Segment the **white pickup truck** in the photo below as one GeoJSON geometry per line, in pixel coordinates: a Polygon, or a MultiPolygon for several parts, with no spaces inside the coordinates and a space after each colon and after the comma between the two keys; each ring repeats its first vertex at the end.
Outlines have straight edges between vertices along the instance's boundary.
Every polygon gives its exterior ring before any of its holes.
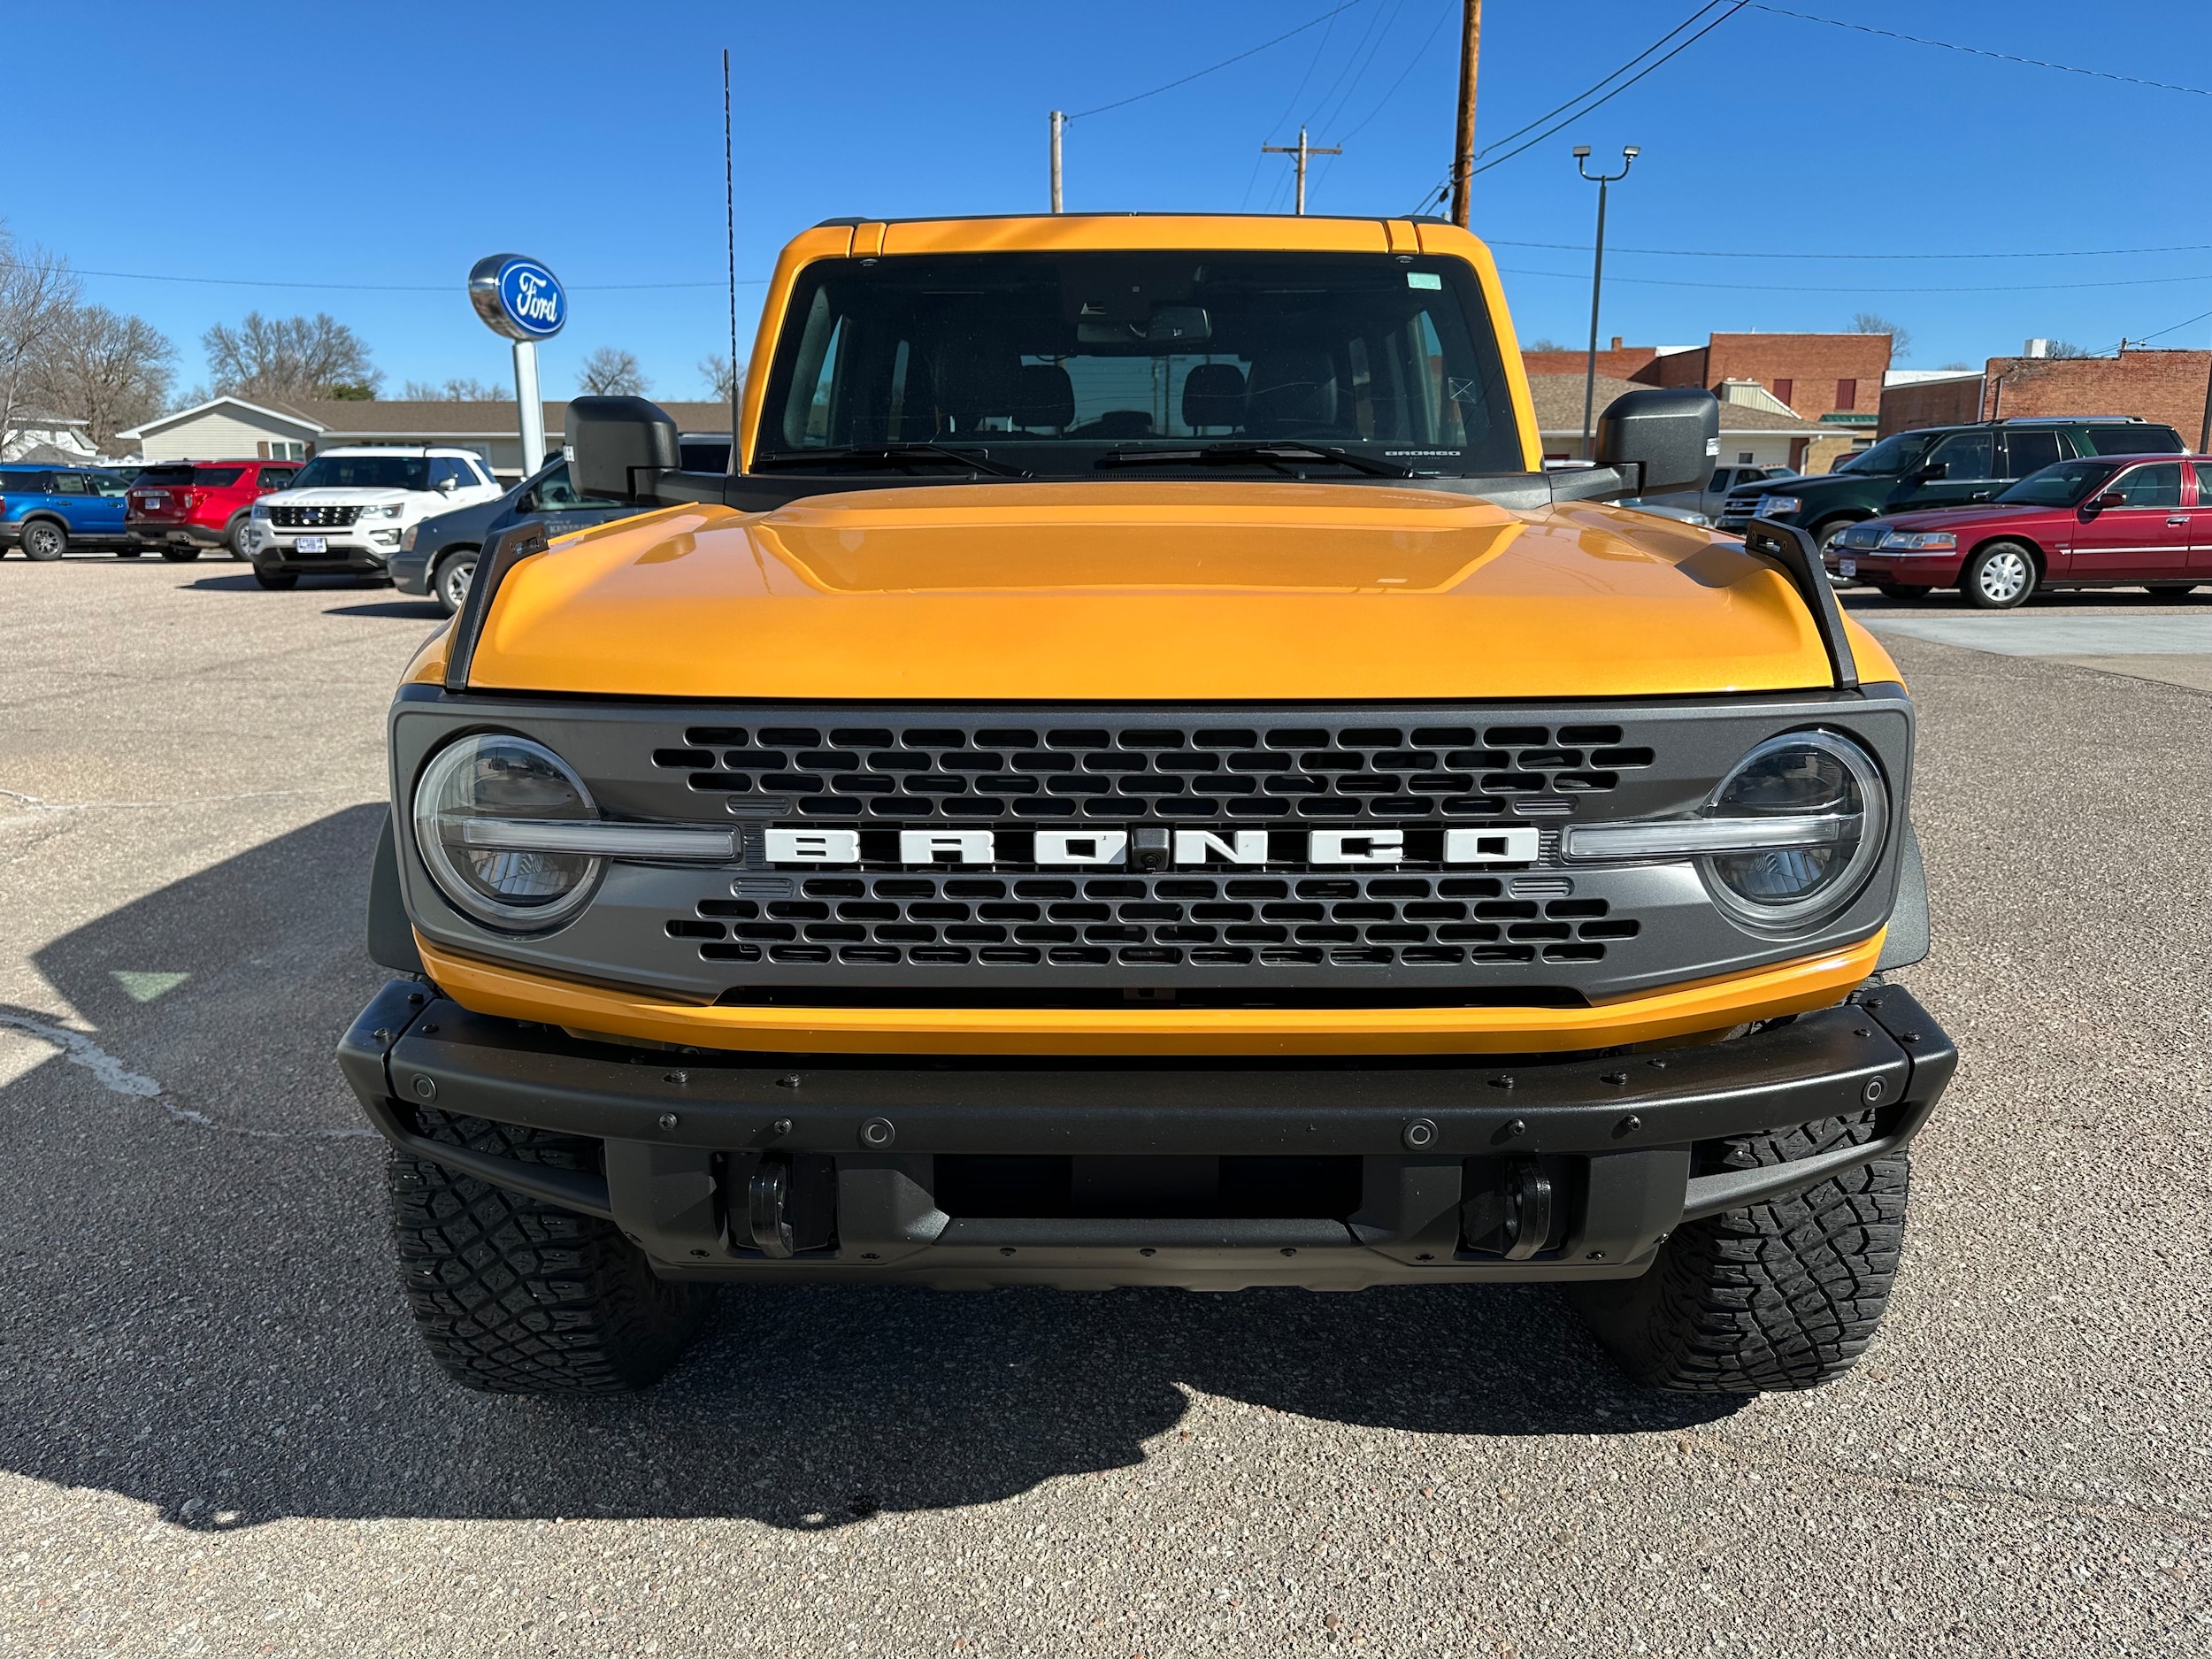
{"type": "Polygon", "coordinates": [[[302,572],[341,572],[381,577],[407,530],[422,518],[464,505],[495,500],[503,492],[481,457],[465,449],[393,446],[334,449],[317,456],[300,470],[291,487],[254,503],[246,548],[260,586],[275,590],[295,587],[302,572]]]}

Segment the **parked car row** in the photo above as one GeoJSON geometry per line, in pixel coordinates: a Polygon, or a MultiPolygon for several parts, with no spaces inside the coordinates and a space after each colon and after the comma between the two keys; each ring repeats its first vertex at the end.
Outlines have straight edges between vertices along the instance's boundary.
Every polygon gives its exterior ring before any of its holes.
{"type": "Polygon", "coordinates": [[[234,557],[243,559],[245,527],[255,500],[288,488],[301,463],[246,459],[234,461],[156,464],[130,472],[88,465],[0,464],[0,553],[15,547],[36,563],[58,559],[73,547],[112,550],[121,557],[135,557],[151,549],[178,562],[196,559],[204,549],[227,547],[234,557]]]}

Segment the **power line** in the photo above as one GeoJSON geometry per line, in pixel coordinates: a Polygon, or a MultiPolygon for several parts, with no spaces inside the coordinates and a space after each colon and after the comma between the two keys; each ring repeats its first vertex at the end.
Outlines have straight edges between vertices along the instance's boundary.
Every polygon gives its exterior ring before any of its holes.
{"type": "MultiPolygon", "coordinates": [[[[1478,152],[1486,156],[1564,111],[1573,111],[1563,119],[1494,160],[1470,169],[1469,178],[1511,160],[1614,98],[1743,10],[1750,0],[1734,0],[1729,9],[1600,97],[1585,104],[1590,96],[1623,74],[1709,13],[1724,0],[1710,0],[1592,86],[1478,152]]],[[[1428,192],[1413,212],[1421,213],[1451,189],[1451,180],[1448,175],[1442,184],[1428,192]]]]}
{"type": "Polygon", "coordinates": [[[2131,342],[2139,345],[2212,317],[2212,311],[2206,311],[2179,323],[2146,335],[2135,337],[2131,342]]]}
{"type": "MultiPolygon", "coordinates": [[[[1613,251],[1659,256],[1726,258],[1768,258],[1848,261],[2006,259],[2134,256],[2165,253],[2212,251],[2212,244],[2185,244],[2162,247],[2086,250],[2007,251],[1939,253],[1780,252],[1760,250],[1720,250],[1642,248],[1616,248],[1613,251]]],[[[1500,238],[1485,238],[1494,245],[1582,252],[1587,244],[1530,242],[1500,238]]]]}
{"type": "Polygon", "coordinates": [[[1389,105],[1399,88],[1426,56],[1427,50],[1451,13],[1440,11],[1436,22],[1398,77],[1366,116],[1342,136],[1348,141],[1373,121],[1385,107],[1389,105]]]}
{"type": "MultiPolygon", "coordinates": [[[[1747,284],[1649,278],[1617,277],[1615,280],[1647,286],[1665,286],[1750,292],[1852,294],[1855,295],[1987,294],[2103,288],[2212,281],[2212,272],[2195,275],[2095,281],[1996,286],[1867,288],[1857,285],[1823,287],[1797,284],[1747,284]]],[[[1561,273],[1499,267],[1513,274],[1586,281],[1587,273],[1561,273]]]]}
{"type": "Polygon", "coordinates": [[[1183,86],[1267,50],[1324,23],[1341,12],[1368,3],[1368,0],[1342,0],[1341,4],[1294,28],[1229,58],[1148,90],[1084,111],[1073,112],[1066,119],[1072,120],[1121,108],[1183,86]]]}
{"type": "Polygon", "coordinates": [[[1911,43],[2020,65],[2152,88],[2212,97],[2212,89],[2163,82],[1906,34],[1842,19],[1801,12],[1750,0],[1743,0],[1750,8],[1778,16],[1807,21],[1911,43]]]}

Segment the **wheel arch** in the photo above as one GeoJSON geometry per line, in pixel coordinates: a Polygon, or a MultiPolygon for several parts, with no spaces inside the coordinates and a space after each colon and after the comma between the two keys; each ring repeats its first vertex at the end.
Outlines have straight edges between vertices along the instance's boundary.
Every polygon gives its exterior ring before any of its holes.
{"type": "Polygon", "coordinates": [[[2001,532],[1985,535],[1968,548],[1962,557],[1962,572],[1966,565],[1990,548],[2001,543],[2014,544],[2026,549],[2036,565],[2039,587],[2050,568],[2048,552],[2034,538],[2015,532],[2001,532]]]}

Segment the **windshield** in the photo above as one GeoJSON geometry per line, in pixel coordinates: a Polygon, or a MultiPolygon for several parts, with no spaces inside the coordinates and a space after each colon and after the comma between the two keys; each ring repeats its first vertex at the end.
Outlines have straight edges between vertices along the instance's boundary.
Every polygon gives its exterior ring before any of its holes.
{"type": "Polygon", "coordinates": [[[294,476],[286,488],[296,489],[323,488],[427,489],[429,463],[426,458],[397,456],[325,456],[311,461],[294,476]]]}
{"type": "Polygon", "coordinates": [[[2071,460],[2049,465],[2016,482],[1993,498],[2002,503],[2061,507],[2075,506],[2116,471],[2112,463],[2085,460],[2071,460]]]}
{"type": "Polygon", "coordinates": [[[754,465],[816,452],[931,442],[985,455],[1040,476],[1088,475],[1110,450],[1258,442],[1334,446],[1428,473],[1520,472],[1526,465],[1492,328],[1471,269],[1456,260],[1386,255],[1151,253],[974,254],[829,261],[807,267],[795,290],[767,393],[754,465]]]}
{"type": "Polygon", "coordinates": [[[1903,473],[1916,465],[1940,434],[1937,433],[1904,433],[1884,440],[1859,456],[1850,469],[1855,473],[1893,475],[1903,473]]]}

